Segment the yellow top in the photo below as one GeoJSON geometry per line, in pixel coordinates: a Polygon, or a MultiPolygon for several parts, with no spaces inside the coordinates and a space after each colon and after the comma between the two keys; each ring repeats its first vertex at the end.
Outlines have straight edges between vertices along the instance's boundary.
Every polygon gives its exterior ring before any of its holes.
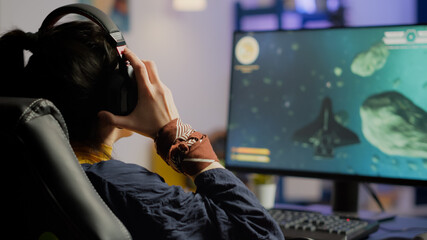
{"type": "Polygon", "coordinates": [[[84,146],[73,146],[73,149],[77,157],[80,164],[86,164],[84,163],[91,164],[98,163],[98,162],[110,160],[111,158],[112,151],[113,147],[105,144],[102,144],[102,148],[101,151],[94,151],[88,147],[84,146]]]}

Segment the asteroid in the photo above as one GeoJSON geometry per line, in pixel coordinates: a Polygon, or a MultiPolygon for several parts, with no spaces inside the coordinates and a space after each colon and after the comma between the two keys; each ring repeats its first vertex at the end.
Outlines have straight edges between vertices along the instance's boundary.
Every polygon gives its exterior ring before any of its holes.
{"type": "Polygon", "coordinates": [[[334,70],[334,74],[338,77],[340,77],[342,74],[343,70],[339,67],[335,67],[334,70]]]}
{"type": "Polygon", "coordinates": [[[395,91],[390,91],[371,96],[364,101],[360,109],[360,114],[362,122],[362,132],[366,139],[374,146],[383,152],[389,155],[422,158],[427,159],[427,112],[417,106],[409,99],[400,93],[395,91]]]}
{"type": "Polygon", "coordinates": [[[385,64],[389,55],[389,50],[383,42],[381,42],[374,45],[368,50],[364,52],[357,54],[353,61],[351,65],[351,70],[353,73],[362,77],[367,77],[373,75],[376,71],[382,69],[385,64]]]}
{"type": "Polygon", "coordinates": [[[341,77],[342,73],[342,68],[338,67],[336,67],[335,66],[334,71],[335,76],[340,77],[341,77]]]}

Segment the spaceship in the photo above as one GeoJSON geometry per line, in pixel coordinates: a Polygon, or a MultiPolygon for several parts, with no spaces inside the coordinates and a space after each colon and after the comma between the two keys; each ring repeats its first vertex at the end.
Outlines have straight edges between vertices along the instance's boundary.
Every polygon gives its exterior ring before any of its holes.
{"type": "Polygon", "coordinates": [[[329,158],[334,158],[334,148],[347,145],[355,144],[360,142],[358,136],[352,131],[338,123],[334,118],[332,110],[332,100],[328,97],[324,97],[319,115],[313,122],[295,132],[292,139],[297,142],[308,144],[314,148],[314,154],[316,157],[329,158]]]}

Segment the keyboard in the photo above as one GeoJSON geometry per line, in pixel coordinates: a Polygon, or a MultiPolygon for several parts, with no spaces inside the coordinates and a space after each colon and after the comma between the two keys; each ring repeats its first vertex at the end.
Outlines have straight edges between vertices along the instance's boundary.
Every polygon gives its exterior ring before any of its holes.
{"type": "Polygon", "coordinates": [[[309,239],[318,240],[354,240],[366,238],[370,234],[378,230],[379,226],[379,223],[375,221],[370,221],[353,218],[348,218],[336,215],[327,215],[315,212],[281,209],[270,209],[269,211],[273,218],[277,221],[283,232],[287,240],[291,240],[293,238],[300,238],[304,237],[309,239]]]}

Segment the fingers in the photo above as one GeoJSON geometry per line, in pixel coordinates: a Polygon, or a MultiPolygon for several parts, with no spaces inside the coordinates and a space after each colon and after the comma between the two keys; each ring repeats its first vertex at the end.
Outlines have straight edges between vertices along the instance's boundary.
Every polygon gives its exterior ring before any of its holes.
{"type": "Polygon", "coordinates": [[[152,61],[144,60],[142,60],[145,65],[147,69],[150,80],[150,81],[153,85],[156,84],[161,84],[160,78],[159,77],[157,68],[156,64],[152,61]]]}
{"type": "Polygon", "coordinates": [[[131,51],[127,48],[123,51],[123,54],[130,63],[133,68],[137,78],[140,82],[139,76],[143,77],[141,78],[143,84],[138,84],[138,88],[143,87],[149,87],[151,84],[147,68],[145,64],[131,51]]]}
{"type": "Polygon", "coordinates": [[[127,48],[122,52],[125,56],[130,62],[135,71],[137,70],[141,70],[142,71],[144,80],[147,85],[149,83],[154,84],[161,84],[156,64],[152,61],[139,59],[132,51],[127,48]]]}

